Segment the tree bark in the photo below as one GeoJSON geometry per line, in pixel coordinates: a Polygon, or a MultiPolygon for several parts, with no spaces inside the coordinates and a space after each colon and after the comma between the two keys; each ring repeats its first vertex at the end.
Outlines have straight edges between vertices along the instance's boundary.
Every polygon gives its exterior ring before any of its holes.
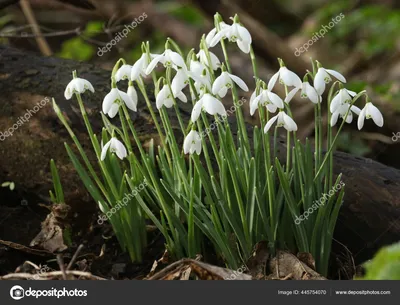
{"type": "MultiPolygon", "coordinates": [[[[84,147],[92,151],[78,107],[75,100],[66,101],[63,94],[66,86],[72,78],[71,71],[77,70],[78,76],[89,80],[96,90],[95,94],[85,94],[84,98],[89,118],[96,133],[100,132],[102,124],[100,113],[103,98],[110,89],[110,72],[101,69],[89,64],[56,58],[47,58],[10,48],[0,47],[0,128],[1,136],[40,101],[54,97],[60,107],[67,117],[74,131],[84,147]]],[[[361,262],[369,258],[381,246],[400,240],[400,171],[369,159],[357,157],[344,153],[338,152],[334,156],[334,165],[336,173],[343,173],[343,180],[346,185],[345,199],[336,228],[335,238],[353,253],[356,262],[361,262]]],[[[48,160],[55,158],[66,194],[66,203],[91,202],[65,151],[63,142],[71,143],[69,136],[54,113],[50,101],[45,106],[32,115],[29,121],[17,127],[13,135],[5,138],[0,137],[0,181],[14,181],[18,188],[28,192],[38,194],[45,198],[52,187],[48,160]]],[[[145,104],[140,97],[137,113],[132,114],[135,125],[144,142],[156,133],[145,104]]],[[[189,117],[190,111],[183,111],[184,116],[189,117]]],[[[95,157],[89,153],[89,158],[95,163],[95,157]]]]}

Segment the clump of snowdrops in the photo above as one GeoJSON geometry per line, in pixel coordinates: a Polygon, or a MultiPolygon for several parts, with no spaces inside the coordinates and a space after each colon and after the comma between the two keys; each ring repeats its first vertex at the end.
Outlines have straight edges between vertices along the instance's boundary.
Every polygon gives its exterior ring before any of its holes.
{"type": "Polygon", "coordinates": [[[172,39],[168,39],[163,54],[152,54],[148,43],[142,43],[142,56],[131,66],[122,58],[116,63],[111,76],[111,90],[103,100],[101,116],[105,125],[100,136],[94,134],[86,113],[82,95],[86,90],[95,91],[89,81],[79,78],[75,72],[65,91],[66,99],[76,96],[97,160],[93,165],[54,100],[54,109],[69,132],[79,152],[79,158],[72,150],[69,144],[65,144],[68,153],[85,186],[104,214],[110,215],[109,220],[123,249],[128,251],[133,261],[140,261],[146,244],[146,221],[150,220],[164,236],[167,250],[174,258],[191,257],[212,250],[229,267],[236,268],[249,258],[256,243],[267,239],[272,254],[277,248],[311,253],[316,261],[317,270],[323,274],[327,273],[334,228],[343,199],[345,188],[340,175],[334,178],[332,156],[337,138],[345,123],[351,123],[354,115],[358,115],[358,128],[362,129],[365,119],[371,118],[379,126],[383,125],[382,114],[369,100],[365,91],[357,93],[345,89],[346,79],[339,72],[324,68],[315,60],[302,79],[286,67],[284,61],[279,59],[280,69],[267,83],[258,77],[256,59],[253,52],[251,35],[236,15],[228,25],[216,13],[215,28],[202,38],[198,52],[191,50],[186,56],[172,39]],[[296,137],[297,125],[293,119],[290,102],[297,94],[315,106],[315,144],[313,148],[307,139],[303,144],[296,137]],[[226,46],[235,42],[242,52],[250,56],[254,72],[254,89],[249,102],[240,98],[242,93],[250,91],[248,85],[232,71],[226,46]],[[146,103],[158,134],[160,145],[156,146],[153,140],[145,150],[130,115],[136,111],[138,103],[146,103]],[[287,131],[286,142],[287,150],[283,158],[277,159],[277,133],[282,126],[287,131]],[[260,126],[253,126],[251,136],[246,127],[242,107],[250,107],[251,116],[258,112],[260,126]],[[180,131],[184,137],[183,145],[177,141],[178,135],[173,130],[170,119],[174,111],[180,131]],[[235,131],[227,121],[226,98],[232,96],[230,115],[236,117],[235,131]],[[183,117],[178,103],[193,103],[190,121],[183,117]],[[329,123],[326,129],[322,123],[322,103],[327,103],[329,123]],[[144,81],[154,82],[155,100],[147,94],[144,81]],[[314,204],[332,189],[338,190],[322,205],[314,204]],[[217,57],[210,49],[218,45],[223,49],[223,59],[217,57]],[[118,84],[122,79],[130,82],[126,92],[119,89],[118,84]],[[131,196],[127,196],[145,181],[147,186],[131,196]],[[366,102],[362,110],[355,105],[363,96],[366,102]],[[279,85],[284,89],[285,96],[280,96],[274,92],[279,85]],[[162,76],[157,76],[155,69],[161,66],[162,76]],[[342,119],[336,133],[333,127],[342,119]],[[301,216],[308,210],[307,220],[301,216]],[[138,99],[137,89],[144,98],[138,99]]]}

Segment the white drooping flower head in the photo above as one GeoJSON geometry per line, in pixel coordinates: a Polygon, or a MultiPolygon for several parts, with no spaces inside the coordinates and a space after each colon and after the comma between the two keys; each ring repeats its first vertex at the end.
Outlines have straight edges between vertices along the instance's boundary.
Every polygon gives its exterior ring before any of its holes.
{"type": "Polygon", "coordinates": [[[197,102],[193,108],[192,112],[191,117],[192,122],[194,122],[199,118],[201,111],[206,111],[209,115],[214,115],[218,114],[222,116],[227,116],[226,111],[221,101],[220,101],[208,93],[205,93],[201,99],[197,102]]]}
{"type": "Polygon", "coordinates": [[[365,119],[372,119],[377,126],[382,127],[384,123],[383,115],[382,114],[377,107],[372,104],[371,102],[367,102],[363,109],[361,111],[359,115],[358,122],[358,129],[360,130],[363,128],[365,119]]]}
{"type": "Polygon", "coordinates": [[[118,82],[121,80],[127,80],[125,79],[131,80],[131,74],[132,66],[127,64],[123,64],[117,71],[115,74],[115,81],[118,82]]]}
{"type": "Polygon", "coordinates": [[[67,86],[65,90],[64,95],[67,100],[71,99],[73,94],[76,93],[81,94],[88,90],[94,93],[95,91],[91,83],[88,81],[84,79],[76,77],[77,78],[73,78],[67,86]]]}
{"type": "Polygon", "coordinates": [[[184,146],[184,153],[187,154],[192,154],[195,152],[199,155],[200,155],[202,147],[201,142],[201,138],[198,132],[192,129],[186,137],[184,141],[183,148],[184,146]]]}
{"type": "Polygon", "coordinates": [[[336,96],[332,99],[330,106],[330,110],[332,114],[333,113],[340,107],[346,104],[349,105],[352,103],[352,97],[356,96],[357,94],[358,93],[342,88],[344,89],[340,89],[336,96]]]}
{"type": "Polygon", "coordinates": [[[277,121],[277,127],[283,127],[288,131],[297,131],[297,125],[291,117],[287,115],[284,111],[281,110],[278,115],[277,115],[273,117],[269,120],[264,128],[264,133],[267,133],[275,121],[277,121]]]}
{"type": "Polygon", "coordinates": [[[332,80],[331,76],[333,76],[343,83],[346,83],[346,80],[344,76],[338,72],[334,70],[328,69],[322,68],[324,67],[319,67],[314,80],[314,87],[317,91],[319,95],[321,95],[325,92],[326,84],[329,84],[332,80]]]}
{"type": "Polygon", "coordinates": [[[184,60],[180,54],[169,49],[166,49],[164,53],[155,56],[150,63],[146,69],[146,74],[149,75],[160,62],[166,67],[170,66],[176,69],[179,68],[186,68],[187,70],[184,60]]]}
{"type": "Polygon", "coordinates": [[[344,103],[343,105],[339,105],[332,114],[330,123],[332,127],[336,125],[337,121],[340,116],[343,120],[346,116],[346,122],[350,124],[353,120],[353,112],[358,115],[359,115],[361,110],[356,106],[348,104],[349,103],[344,103]],[[347,118],[346,115],[346,113],[347,114],[347,118]]]}
{"type": "Polygon", "coordinates": [[[197,54],[196,56],[202,64],[208,66],[214,70],[216,70],[221,66],[221,62],[220,61],[216,55],[210,51],[208,51],[210,56],[211,65],[210,66],[209,61],[205,51],[201,49],[197,54]]]}
{"type": "Polygon", "coordinates": [[[189,83],[190,72],[185,67],[178,69],[176,74],[173,80],[172,79],[171,87],[174,94],[174,95],[178,95],[189,83]]]}
{"type": "Polygon", "coordinates": [[[168,85],[164,85],[162,89],[159,92],[156,97],[156,105],[157,109],[161,109],[163,105],[164,106],[168,108],[171,108],[174,104],[174,98],[179,98],[182,102],[186,103],[187,99],[183,92],[179,91],[176,95],[172,93],[168,85]]]}
{"type": "MultiPolygon", "coordinates": [[[[216,36],[217,32],[217,28],[214,27],[206,36],[205,41],[208,48],[212,47],[211,46],[211,43],[215,36],[216,36]]],[[[219,26],[221,30],[223,30],[230,27],[230,26],[225,23],[226,22],[221,21],[220,23],[219,21],[219,26]]]]}
{"type": "Polygon", "coordinates": [[[247,92],[249,90],[247,86],[244,81],[240,78],[236,76],[225,71],[221,73],[221,74],[214,82],[212,88],[212,92],[215,96],[216,95],[218,94],[221,98],[226,96],[228,89],[232,88],[235,82],[242,90],[247,92]]]}
{"type": "Polygon", "coordinates": [[[134,111],[137,111],[136,104],[132,98],[132,92],[128,94],[116,88],[112,88],[110,92],[106,95],[103,101],[102,108],[103,113],[107,114],[110,118],[113,118],[118,112],[119,108],[121,105],[121,103],[125,103],[126,106],[130,109],[134,111]]]}
{"type": "Polygon", "coordinates": [[[267,110],[272,113],[275,113],[278,108],[282,109],[284,108],[284,104],[281,98],[276,94],[267,90],[268,89],[262,89],[259,95],[257,96],[256,97],[256,92],[253,93],[250,100],[250,115],[254,115],[255,111],[260,105],[262,106],[266,106],[267,110]]]}
{"type": "Polygon", "coordinates": [[[214,37],[210,40],[210,47],[213,47],[221,41],[221,39],[226,38],[232,42],[236,42],[240,50],[247,54],[250,52],[250,48],[252,41],[251,35],[247,29],[243,26],[237,22],[237,16],[235,16],[233,24],[231,25],[221,27],[220,31],[216,33],[214,37]]]}
{"type": "Polygon", "coordinates": [[[110,141],[105,144],[102,148],[101,155],[101,160],[102,162],[105,158],[108,150],[110,150],[111,153],[116,153],[117,155],[121,160],[127,156],[127,151],[125,147],[119,140],[114,137],[112,137],[110,141]]]}
{"type": "Polygon", "coordinates": [[[283,63],[280,59],[281,66],[279,70],[273,75],[268,83],[267,90],[272,91],[279,77],[279,82],[285,85],[286,86],[291,87],[293,86],[297,88],[301,88],[302,84],[302,82],[300,78],[293,72],[289,70],[286,66],[283,66],[282,67],[283,63]]]}
{"type": "Polygon", "coordinates": [[[152,54],[150,54],[150,58],[149,60],[148,55],[145,53],[143,53],[139,60],[136,61],[131,70],[131,75],[130,77],[132,81],[138,80],[139,76],[145,77],[147,76],[146,71],[147,68],[150,63],[150,59],[153,59],[158,55],[152,54]]]}
{"type": "Polygon", "coordinates": [[[313,86],[310,85],[308,81],[306,81],[301,84],[301,87],[296,87],[289,92],[285,99],[285,103],[289,103],[300,89],[301,89],[301,95],[300,95],[302,99],[308,98],[312,103],[317,104],[323,99],[319,96],[316,90],[313,86]]]}

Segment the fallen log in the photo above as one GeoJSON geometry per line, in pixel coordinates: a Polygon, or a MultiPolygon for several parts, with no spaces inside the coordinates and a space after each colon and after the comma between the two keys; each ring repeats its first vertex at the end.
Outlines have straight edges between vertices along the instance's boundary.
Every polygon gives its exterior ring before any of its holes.
{"type": "MultiPolygon", "coordinates": [[[[96,133],[100,132],[102,124],[100,115],[101,103],[104,96],[110,89],[110,72],[101,69],[89,64],[56,58],[47,58],[10,48],[0,47],[0,133],[0,157],[2,161],[0,168],[0,181],[13,181],[23,191],[37,194],[45,199],[51,186],[49,161],[52,157],[56,160],[65,190],[67,202],[74,208],[74,203],[82,206],[82,202],[91,202],[65,151],[63,142],[71,143],[68,135],[54,113],[50,102],[46,102],[44,106],[32,114],[38,102],[50,100],[54,97],[62,110],[67,116],[83,147],[91,147],[75,101],[66,101],[63,96],[65,87],[71,79],[71,71],[77,70],[79,76],[89,80],[96,89],[96,94],[85,94],[85,102],[90,120],[96,133]],[[31,114],[29,121],[17,126],[12,135],[5,137],[4,132],[15,125],[27,112],[31,114]]],[[[346,185],[345,201],[336,227],[335,238],[349,249],[355,258],[356,263],[369,259],[380,247],[400,240],[400,200],[398,196],[400,189],[400,171],[369,159],[353,156],[345,153],[337,152],[334,157],[335,173],[343,173],[343,180],[346,185]]],[[[139,102],[138,112],[131,115],[139,134],[145,140],[151,138],[156,132],[143,102],[139,102]]],[[[93,213],[96,207],[93,203],[86,213],[93,213]]],[[[89,154],[90,159],[94,161],[95,157],[89,154]]]]}

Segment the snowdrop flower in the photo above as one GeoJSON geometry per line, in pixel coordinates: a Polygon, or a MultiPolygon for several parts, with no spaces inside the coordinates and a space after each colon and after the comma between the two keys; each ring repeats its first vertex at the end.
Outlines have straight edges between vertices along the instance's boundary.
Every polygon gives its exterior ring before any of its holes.
{"type": "Polygon", "coordinates": [[[118,112],[119,107],[120,107],[122,102],[124,102],[128,108],[134,111],[137,111],[136,104],[132,98],[131,96],[132,92],[128,94],[116,88],[112,88],[110,92],[106,95],[103,101],[102,108],[103,113],[107,114],[110,118],[113,118],[118,112]]]}
{"type": "Polygon", "coordinates": [[[250,99],[250,114],[253,115],[255,111],[258,107],[259,105],[266,106],[269,112],[274,113],[276,112],[277,108],[281,108],[280,109],[284,108],[284,104],[281,98],[276,94],[267,90],[268,89],[263,89],[259,95],[257,97],[255,91],[253,94],[251,98],[250,99]]]}
{"type": "Polygon", "coordinates": [[[187,99],[185,95],[181,92],[175,95],[176,94],[173,95],[168,85],[164,85],[162,89],[159,92],[156,97],[156,105],[157,109],[161,109],[163,105],[168,108],[171,108],[174,104],[174,97],[179,98],[182,102],[187,103],[187,99]]]}
{"type": "Polygon", "coordinates": [[[353,112],[358,115],[359,115],[361,110],[356,106],[348,104],[349,103],[345,103],[343,104],[338,106],[332,114],[331,121],[330,123],[332,127],[336,125],[339,116],[343,119],[345,118],[347,111],[348,113],[346,119],[346,123],[351,123],[353,120],[353,112]],[[349,109],[350,107],[350,111],[348,111],[349,109]]]}
{"type": "MultiPolygon", "coordinates": [[[[209,48],[211,44],[211,42],[217,33],[217,29],[215,28],[214,28],[206,35],[206,39],[205,39],[207,47],[209,48]]],[[[229,25],[222,21],[219,24],[220,29],[223,30],[230,27],[229,25]]]]}
{"type": "Polygon", "coordinates": [[[275,121],[277,120],[277,127],[284,127],[286,130],[291,131],[297,131],[297,126],[293,119],[289,116],[283,111],[280,111],[279,114],[271,118],[267,123],[264,129],[264,133],[267,133],[275,121]]]}
{"type": "Polygon", "coordinates": [[[269,91],[272,91],[279,77],[280,84],[281,83],[287,86],[293,86],[297,88],[299,88],[302,86],[302,82],[300,78],[293,72],[289,70],[286,66],[282,66],[271,78],[269,82],[267,87],[269,91]]]}
{"type": "Polygon", "coordinates": [[[127,91],[127,95],[131,98],[136,108],[137,108],[138,96],[134,86],[131,84],[130,84],[127,91]]]}
{"type": "Polygon", "coordinates": [[[308,81],[306,81],[302,83],[300,87],[296,87],[289,92],[285,99],[285,103],[289,103],[300,89],[301,89],[301,98],[308,98],[312,103],[317,104],[322,99],[319,95],[314,87],[310,85],[308,81]]]}
{"type": "Polygon", "coordinates": [[[116,82],[119,82],[120,80],[131,79],[131,74],[132,66],[130,65],[124,64],[119,68],[115,74],[115,78],[116,82]]]}
{"type": "Polygon", "coordinates": [[[352,97],[356,96],[357,93],[343,88],[344,89],[340,89],[338,93],[332,100],[330,105],[330,109],[331,113],[334,113],[339,107],[344,105],[346,104],[350,105],[352,101],[352,97]]]}
{"type": "Polygon", "coordinates": [[[150,63],[146,69],[145,73],[147,74],[147,75],[151,73],[159,62],[161,62],[165,67],[170,66],[174,67],[174,68],[178,67],[181,68],[186,67],[184,60],[179,53],[173,51],[169,49],[166,49],[165,52],[159,55],[155,56],[155,57],[150,63]]]}
{"type": "Polygon", "coordinates": [[[125,147],[119,140],[114,137],[112,137],[110,141],[105,144],[102,148],[101,155],[101,160],[102,162],[105,158],[108,150],[110,150],[111,153],[116,153],[117,155],[121,160],[127,156],[127,151],[125,147]]]}
{"type": "Polygon", "coordinates": [[[187,154],[189,153],[192,154],[195,152],[199,155],[200,155],[202,147],[201,142],[201,138],[198,132],[193,130],[192,129],[186,137],[183,144],[184,149],[184,153],[187,154]]]}
{"type": "Polygon", "coordinates": [[[241,51],[247,54],[250,52],[250,46],[252,42],[252,38],[248,30],[237,22],[234,22],[231,26],[227,26],[221,27],[221,30],[217,33],[215,35],[210,42],[210,47],[213,47],[221,41],[221,39],[226,38],[232,42],[236,42],[241,51]]]}
{"type": "Polygon", "coordinates": [[[80,78],[73,78],[67,86],[65,90],[64,95],[67,100],[71,99],[73,94],[76,93],[83,94],[86,90],[90,90],[93,94],[95,92],[94,88],[90,82],[84,79],[80,78]]]}
{"type": "Polygon", "coordinates": [[[329,84],[332,80],[331,76],[333,76],[343,83],[346,83],[346,80],[343,75],[336,71],[335,70],[327,69],[320,67],[318,70],[314,80],[314,86],[317,91],[319,95],[321,95],[325,92],[326,84],[329,84]]]}
{"type": "Polygon", "coordinates": [[[210,58],[211,62],[211,67],[209,64],[209,62],[205,51],[204,50],[200,50],[197,54],[196,56],[202,64],[209,66],[213,69],[213,70],[217,70],[221,65],[221,63],[217,56],[213,53],[209,51],[210,58]]]}
{"type": "Polygon", "coordinates": [[[211,95],[212,94],[207,93],[203,95],[203,96],[195,105],[193,108],[192,112],[191,117],[192,122],[194,122],[199,118],[201,111],[205,110],[208,114],[213,115],[218,114],[222,116],[226,116],[226,111],[221,101],[211,95]]]}
{"type": "Polygon", "coordinates": [[[184,67],[177,70],[177,72],[172,82],[171,87],[174,94],[175,95],[176,95],[180,92],[188,85],[189,81],[189,77],[190,75],[188,70],[184,67]]]}
{"type": "MultiPolygon", "coordinates": [[[[146,53],[143,53],[139,60],[136,61],[131,70],[131,80],[134,81],[138,79],[139,77],[140,76],[145,77],[147,76],[146,71],[147,68],[150,62],[150,61],[146,53]]],[[[157,55],[155,54],[150,54],[150,59],[154,59],[157,55]]]]}
{"type": "Polygon", "coordinates": [[[372,118],[374,122],[377,126],[382,127],[384,123],[384,120],[382,114],[377,107],[372,104],[371,102],[367,102],[365,106],[362,110],[359,115],[358,122],[358,129],[361,130],[364,124],[365,117],[367,119],[368,119],[372,118]]]}
{"type": "Polygon", "coordinates": [[[227,93],[228,89],[233,87],[233,82],[235,82],[242,90],[247,92],[249,90],[247,86],[243,80],[236,76],[225,71],[221,73],[221,74],[214,82],[212,88],[212,92],[215,96],[216,95],[218,94],[222,99],[227,93]]]}

